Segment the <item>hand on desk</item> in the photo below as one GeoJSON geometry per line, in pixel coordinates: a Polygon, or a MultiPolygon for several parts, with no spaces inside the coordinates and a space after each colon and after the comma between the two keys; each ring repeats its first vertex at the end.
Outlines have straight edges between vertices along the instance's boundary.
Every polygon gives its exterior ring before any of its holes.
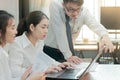
{"type": "Polygon", "coordinates": [[[48,74],[49,73],[62,71],[64,68],[71,67],[71,64],[68,62],[64,62],[62,63],[57,66],[53,65],[47,69],[48,70],[44,73],[48,74]]]}
{"type": "Polygon", "coordinates": [[[68,62],[64,62],[58,65],[58,66],[63,69],[67,67],[72,67],[72,65],[68,62]]]}
{"type": "Polygon", "coordinates": [[[79,64],[82,62],[82,59],[78,58],[80,57],[75,56],[71,56],[71,57],[67,59],[67,61],[72,63],[79,64]]]}
{"type": "Polygon", "coordinates": [[[109,50],[110,53],[115,51],[113,50],[115,49],[112,43],[107,35],[104,35],[100,41],[99,44],[99,49],[102,49],[104,46],[104,51],[105,53],[109,50]]]}

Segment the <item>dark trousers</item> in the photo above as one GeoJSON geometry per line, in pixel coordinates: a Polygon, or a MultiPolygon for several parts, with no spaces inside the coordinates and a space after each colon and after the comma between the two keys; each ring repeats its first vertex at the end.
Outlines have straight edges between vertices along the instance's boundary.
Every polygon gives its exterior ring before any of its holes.
{"type": "Polygon", "coordinates": [[[54,48],[50,47],[45,45],[43,49],[44,52],[48,55],[54,59],[59,62],[65,62],[66,61],[63,54],[61,54],[63,53],[59,51],[61,50],[54,48]]]}

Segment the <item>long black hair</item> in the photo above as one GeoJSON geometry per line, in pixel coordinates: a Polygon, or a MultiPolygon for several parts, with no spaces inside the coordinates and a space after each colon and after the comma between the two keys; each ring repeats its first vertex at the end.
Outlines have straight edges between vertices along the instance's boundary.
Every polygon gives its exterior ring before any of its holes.
{"type": "Polygon", "coordinates": [[[23,35],[22,34],[26,31],[28,33],[32,32],[30,30],[30,24],[33,24],[35,26],[40,23],[42,19],[47,18],[48,20],[48,18],[43,12],[39,11],[34,11],[30,13],[26,18],[22,19],[18,25],[17,30],[18,34],[17,32],[17,36],[23,35]]]}

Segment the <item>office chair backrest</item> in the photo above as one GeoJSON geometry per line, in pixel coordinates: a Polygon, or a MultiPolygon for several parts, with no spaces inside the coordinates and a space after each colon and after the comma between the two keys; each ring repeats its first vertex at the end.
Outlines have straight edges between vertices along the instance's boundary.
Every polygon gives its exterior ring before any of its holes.
{"type": "MultiPolygon", "coordinates": [[[[115,46],[115,49],[114,52],[111,53],[109,53],[109,51],[106,53],[103,52],[103,54],[100,56],[100,58],[98,59],[98,61],[100,64],[120,64],[118,63],[118,53],[120,53],[120,52],[118,52],[119,44],[118,42],[113,42],[114,47],[115,46]]],[[[119,60],[120,60],[120,56],[119,56],[119,60]]],[[[98,48],[98,49],[100,49],[98,48]]],[[[99,45],[99,44],[98,44],[99,45]]],[[[120,55],[120,54],[119,54],[120,55]]]]}

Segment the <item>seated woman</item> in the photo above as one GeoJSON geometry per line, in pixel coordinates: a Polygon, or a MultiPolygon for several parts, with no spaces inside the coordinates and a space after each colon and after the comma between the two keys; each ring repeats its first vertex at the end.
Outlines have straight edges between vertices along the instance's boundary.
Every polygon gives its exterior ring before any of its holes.
{"type": "MultiPolygon", "coordinates": [[[[15,21],[13,15],[12,15],[9,13],[3,10],[0,10],[0,80],[26,80],[27,76],[30,74],[32,69],[31,68],[31,67],[28,68],[24,74],[22,74],[22,77],[18,78],[12,78],[11,73],[8,62],[8,57],[9,59],[8,53],[4,50],[4,46],[8,43],[12,43],[13,42],[15,37],[17,33],[16,27],[15,25],[15,21]]],[[[30,78],[30,80],[42,80],[42,76],[45,75],[40,73],[37,73],[33,74],[30,78]]]]}
{"type": "MultiPolygon", "coordinates": [[[[39,60],[40,66],[39,64],[41,70],[39,71],[46,73],[45,74],[47,73],[54,72],[62,70],[62,67],[70,66],[70,64],[69,63],[65,63],[59,64],[61,63],[57,62],[45,54],[44,55],[43,50],[44,40],[47,34],[48,28],[48,23],[49,23],[48,19],[46,15],[40,11],[34,11],[32,12],[24,19],[20,22],[17,29],[18,33],[16,38],[15,39],[14,43],[10,46],[8,52],[9,52],[10,60],[9,58],[10,68],[12,72],[12,76],[16,78],[17,77],[21,76],[22,75],[26,68],[34,64],[35,62],[34,63],[35,59],[35,55],[36,57],[37,53],[38,53],[42,54],[39,56],[40,62],[39,60]],[[55,65],[55,66],[53,66],[51,65],[55,65]],[[56,65],[60,65],[58,66],[56,66],[56,65]],[[40,71],[42,70],[43,68],[43,71],[40,71]]],[[[34,68],[33,70],[39,69],[35,67],[34,68]]]]}

